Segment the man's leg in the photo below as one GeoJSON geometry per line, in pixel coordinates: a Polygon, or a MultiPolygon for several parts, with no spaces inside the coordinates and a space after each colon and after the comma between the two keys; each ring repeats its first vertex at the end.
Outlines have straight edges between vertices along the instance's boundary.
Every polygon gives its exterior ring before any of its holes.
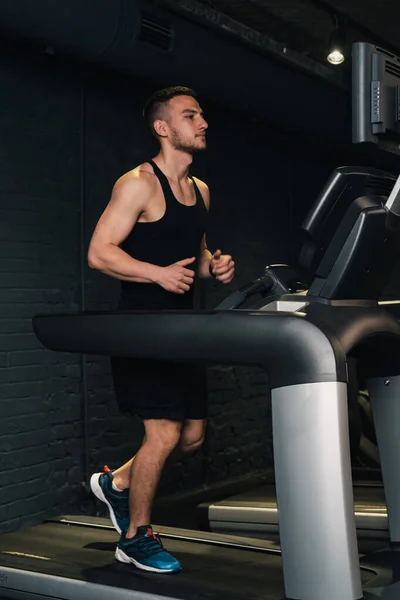
{"type": "MultiPolygon", "coordinates": [[[[185,455],[197,451],[201,446],[204,440],[206,425],[206,419],[185,419],[183,424],[171,421],[148,420],[144,423],[165,423],[172,424],[169,444],[161,444],[163,449],[160,454],[151,454],[152,444],[147,444],[147,435],[145,435],[140,452],[142,456],[139,465],[139,473],[149,456],[148,448],[150,451],[150,462],[154,460],[160,464],[161,457],[160,477],[165,462],[171,463],[180,459],[185,455]],[[174,443],[180,428],[180,435],[174,449],[168,454],[168,447],[174,443]],[[162,458],[167,453],[166,461],[162,458]]],[[[93,491],[97,497],[108,505],[111,519],[118,532],[127,531],[130,523],[129,506],[129,492],[131,480],[131,471],[136,457],[134,457],[116,470],[109,474],[96,473],[92,476],[91,485],[93,491]]],[[[155,473],[154,469],[150,464],[150,473],[155,473]]],[[[154,492],[150,492],[152,496],[151,505],[154,498],[154,492]]],[[[147,515],[138,515],[142,518],[147,515]]],[[[143,502],[139,497],[139,503],[143,502]]],[[[150,517],[146,520],[150,523],[150,517]]],[[[160,446],[161,437],[158,441],[160,446]]],[[[154,425],[156,430],[158,426],[154,425]]],[[[148,426],[152,429],[152,425],[148,426]]]]}
{"type": "Polygon", "coordinates": [[[176,449],[176,453],[182,455],[195,452],[200,449],[204,441],[206,428],[206,419],[185,419],[182,428],[178,445],[176,449]]]}
{"type": "Polygon", "coordinates": [[[146,435],[142,445],[131,464],[129,500],[130,516],[129,527],[127,531],[122,533],[115,554],[117,560],[126,563],[131,563],[142,570],[163,573],[176,572],[182,569],[179,561],[166,551],[158,537],[154,534],[150,523],[152,507],[154,498],[164,465],[179,442],[183,422],[163,419],[150,419],[144,421],[146,435]]]}
{"type": "MultiPolygon", "coordinates": [[[[177,460],[183,455],[197,451],[203,445],[206,427],[206,419],[185,419],[182,426],[179,442],[169,457],[169,461],[177,460]]],[[[130,476],[132,464],[135,457],[134,457],[113,472],[113,480],[116,487],[122,491],[130,487],[130,476]]],[[[146,440],[146,435],[143,442],[143,444],[146,440]]]]}
{"type": "Polygon", "coordinates": [[[113,480],[115,485],[118,489],[123,490],[130,488],[130,479],[131,467],[135,456],[123,465],[117,469],[113,471],[113,480]]]}
{"type": "Polygon", "coordinates": [[[138,527],[149,524],[151,520],[151,511],[155,495],[165,463],[180,441],[182,422],[160,419],[144,420],[145,434],[144,442],[131,463],[130,470],[130,490],[129,494],[130,514],[129,528],[126,534],[127,539],[132,538],[136,533],[138,527]]]}

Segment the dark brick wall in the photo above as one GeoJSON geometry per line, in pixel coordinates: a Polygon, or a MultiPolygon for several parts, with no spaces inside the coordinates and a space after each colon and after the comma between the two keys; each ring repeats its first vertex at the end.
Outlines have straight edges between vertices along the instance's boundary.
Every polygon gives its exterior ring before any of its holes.
{"type": "Polygon", "coordinates": [[[2,53],[0,58],[1,86],[4,92],[0,100],[0,269],[1,307],[0,326],[1,388],[0,458],[2,466],[0,510],[1,529],[9,529],[40,519],[52,510],[58,511],[73,499],[82,479],[81,460],[81,440],[82,434],[80,357],[51,354],[43,349],[32,333],[31,318],[37,312],[78,309],[79,283],[77,276],[79,264],[79,216],[77,199],[79,190],[79,98],[77,84],[60,71],[52,69],[45,60],[38,61],[21,56],[2,53]]]}
{"type": "MultiPolygon", "coordinates": [[[[4,49],[0,57],[0,82],[3,91],[0,98],[0,288],[0,398],[2,418],[0,426],[0,458],[3,466],[0,505],[0,530],[7,530],[40,521],[46,514],[77,510],[81,503],[81,484],[93,470],[108,464],[113,467],[130,458],[141,442],[142,424],[118,413],[112,390],[108,359],[58,354],[45,351],[32,333],[31,318],[35,313],[85,309],[111,309],[116,303],[119,283],[86,268],[86,251],[93,229],[110,196],[113,183],[123,173],[155,153],[155,145],[140,119],[140,109],[149,90],[133,79],[82,70],[52,58],[4,49]],[[81,288],[81,264],[85,286],[81,288]]],[[[208,152],[197,158],[192,172],[207,181],[211,187],[212,203],[208,241],[211,249],[219,247],[236,258],[237,280],[227,288],[208,281],[199,291],[199,303],[210,308],[236,287],[259,274],[266,263],[292,260],[297,227],[332,167],[341,162],[338,155],[307,143],[277,133],[211,107],[206,107],[210,128],[208,152]]],[[[160,491],[165,494],[209,484],[270,467],[272,462],[270,409],[267,376],[259,369],[215,365],[209,371],[210,422],[204,451],[166,472],[160,491]]]]}

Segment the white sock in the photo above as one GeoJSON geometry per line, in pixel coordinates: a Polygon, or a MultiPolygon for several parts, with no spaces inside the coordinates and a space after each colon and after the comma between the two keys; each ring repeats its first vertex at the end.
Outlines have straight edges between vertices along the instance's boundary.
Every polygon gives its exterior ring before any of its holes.
{"type": "Polygon", "coordinates": [[[114,480],[112,480],[112,487],[115,491],[120,492],[121,492],[125,490],[122,490],[115,485],[114,480]]]}

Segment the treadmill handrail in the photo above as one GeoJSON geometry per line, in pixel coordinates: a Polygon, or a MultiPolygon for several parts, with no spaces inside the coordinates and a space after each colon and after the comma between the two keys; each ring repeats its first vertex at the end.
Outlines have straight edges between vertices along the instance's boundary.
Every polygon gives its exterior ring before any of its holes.
{"type": "Polygon", "coordinates": [[[336,338],[298,315],[287,313],[244,311],[212,311],[208,312],[176,311],[153,312],[139,311],[107,312],[37,315],[33,319],[33,327],[38,338],[44,346],[52,350],[79,353],[131,357],[141,359],[158,359],[170,361],[260,365],[268,371],[271,388],[308,383],[335,381],[347,381],[346,358],[341,345],[336,343],[336,338]]]}

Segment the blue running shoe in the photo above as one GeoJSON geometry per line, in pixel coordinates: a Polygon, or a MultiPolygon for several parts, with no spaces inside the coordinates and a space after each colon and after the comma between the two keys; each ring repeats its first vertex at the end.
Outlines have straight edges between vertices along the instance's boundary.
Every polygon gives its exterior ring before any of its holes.
{"type": "Polygon", "coordinates": [[[117,491],[112,487],[113,474],[107,467],[104,467],[104,473],[94,473],[90,480],[90,486],[92,491],[98,499],[107,504],[109,511],[111,520],[115,528],[120,535],[123,531],[127,531],[129,527],[129,490],[117,491]]]}
{"type": "Polygon", "coordinates": [[[165,550],[158,536],[154,534],[151,525],[137,527],[136,535],[130,539],[126,539],[125,532],[122,534],[115,553],[115,558],[120,562],[133,564],[138,568],[145,571],[159,573],[169,573],[178,572],[182,569],[178,560],[177,560],[165,550]]]}

